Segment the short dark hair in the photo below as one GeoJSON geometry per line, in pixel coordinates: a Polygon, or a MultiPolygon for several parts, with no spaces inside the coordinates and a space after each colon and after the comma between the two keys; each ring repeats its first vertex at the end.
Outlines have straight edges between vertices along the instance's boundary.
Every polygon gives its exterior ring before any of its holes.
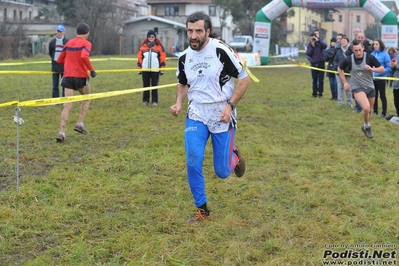
{"type": "Polygon", "coordinates": [[[186,26],[188,26],[188,23],[194,23],[201,20],[204,20],[204,24],[205,30],[210,29],[211,33],[212,31],[212,24],[211,19],[208,15],[201,11],[199,11],[194,13],[193,13],[188,16],[186,22],[186,26]]]}
{"type": "Polygon", "coordinates": [[[352,46],[359,45],[360,43],[363,47],[363,41],[356,39],[352,41],[352,46]]]}
{"type": "Polygon", "coordinates": [[[380,39],[377,38],[373,40],[376,41],[379,43],[380,47],[380,49],[378,50],[383,51],[385,50],[385,46],[384,42],[380,39]]]}
{"type": "Polygon", "coordinates": [[[343,39],[347,40],[348,43],[350,43],[350,39],[345,35],[342,37],[342,41],[343,39]]]}

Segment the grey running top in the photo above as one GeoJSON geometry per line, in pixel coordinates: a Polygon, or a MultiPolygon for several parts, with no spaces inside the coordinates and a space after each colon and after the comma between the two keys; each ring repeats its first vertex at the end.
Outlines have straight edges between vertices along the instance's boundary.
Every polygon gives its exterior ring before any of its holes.
{"type": "Polygon", "coordinates": [[[354,58],[354,54],[351,55],[352,67],[350,74],[351,74],[350,84],[351,88],[351,91],[358,89],[374,90],[373,76],[373,72],[369,71],[365,69],[366,61],[366,53],[363,54],[363,59],[361,63],[362,64],[356,64],[354,58]]]}

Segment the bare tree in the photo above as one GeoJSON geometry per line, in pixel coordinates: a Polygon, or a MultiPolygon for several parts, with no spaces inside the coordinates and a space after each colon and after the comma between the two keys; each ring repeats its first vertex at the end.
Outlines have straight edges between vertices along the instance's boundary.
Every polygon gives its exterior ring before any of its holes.
{"type": "Polygon", "coordinates": [[[58,13],[65,16],[66,24],[75,25],[81,22],[87,23],[90,27],[90,35],[89,40],[93,43],[92,54],[116,53],[118,48],[118,36],[117,32],[119,28],[118,25],[118,20],[116,16],[115,7],[116,0],[56,0],[58,13]],[[115,47],[116,51],[112,51],[113,47],[115,47]]]}
{"type": "Polygon", "coordinates": [[[18,58],[29,55],[28,46],[28,42],[26,38],[24,28],[23,29],[24,23],[11,23],[5,22],[0,24],[0,60],[8,59],[13,58],[18,58]]]}

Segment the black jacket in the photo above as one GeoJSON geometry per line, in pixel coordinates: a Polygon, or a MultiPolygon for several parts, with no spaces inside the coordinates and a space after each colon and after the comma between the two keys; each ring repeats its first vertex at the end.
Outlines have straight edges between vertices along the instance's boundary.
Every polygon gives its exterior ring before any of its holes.
{"type": "MultiPolygon", "coordinates": [[[[56,47],[56,38],[54,38],[49,44],[49,54],[51,58],[52,64],[52,69],[51,69],[53,72],[62,73],[64,72],[64,65],[62,64],[58,64],[55,60],[54,62],[54,58],[56,47]]],[[[63,41],[63,45],[65,45],[68,40],[64,35],[63,41]]]]}
{"type": "MultiPolygon", "coordinates": [[[[348,48],[345,54],[341,47],[336,49],[336,52],[333,61],[333,66],[334,70],[338,70],[337,69],[342,62],[343,62],[345,58],[349,56],[353,53],[351,48],[349,45],[348,48]]],[[[345,73],[349,73],[351,69],[349,67],[348,69],[344,69],[344,71],[345,73]]]]}
{"type": "MultiPolygon", "coordinates": [[[[337,69],[334,69],[334,62],[333,64],[334,59],[337,49],[335,46],[330,46],[326,51],[326,58],[327,66],[327,70],[330,70],[333,71],[337,69]]],[[[326,71],[326,75],[331,77],[334,76],[335,78],[335,73],[327,72],[326,71]]]]}

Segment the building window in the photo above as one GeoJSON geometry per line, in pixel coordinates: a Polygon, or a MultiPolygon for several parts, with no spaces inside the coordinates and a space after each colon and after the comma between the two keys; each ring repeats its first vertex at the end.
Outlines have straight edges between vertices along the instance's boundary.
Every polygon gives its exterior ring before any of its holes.
{"type": "Polygon", "coordinates": [[[19,13],[19,20],[22,21],[23,17],[23,13],[21,10],[19,13]]]}
{"type": "Polygon", "coordinates": [[[13,10],[13,20],[15,21],[17,18],[17,11],[15,10],[13,10]]]}
{"type": "Polygon", "coordinates": [[[209,6],[209,16],[216,16],[216,6],[209,6]]]}
{"type": "Polygon", "coordinates": [[[179,7],[167,6],[165,8],[165,16],[172,16],[179,15],[179,7]]]}
{"type": "Polygon", "coordinates": [[[339,15],[338,20],[339,18],[339,22],[342,22],[343,18],[342,15],[339,15]]]}
{"type": "Polygon", "coordinates": [[[3,13],[3,21],[6,22],[7,20],[7,8],[4,8],[3,13]]]}
{"type": "Polygon", "coordinates": [[[359,23],[360,23],[360,15],[357,15],[356,18],[356,22],[359,23]]]}
{"type": "Polygon", "coordinates": [[[29,20],[33,19],[32,18],[32,11],[29,11],[29,20]]]}

